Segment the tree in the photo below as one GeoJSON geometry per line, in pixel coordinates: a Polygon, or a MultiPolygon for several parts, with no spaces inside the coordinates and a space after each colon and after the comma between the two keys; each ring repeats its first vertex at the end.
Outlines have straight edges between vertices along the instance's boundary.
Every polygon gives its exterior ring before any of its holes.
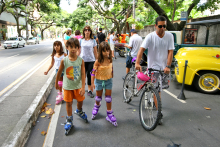
{"type": "MultiPolygon", "coordinates": [[[[167,18],[167,29],[170,30],[182,30],[187,22],[183,21],[179,24],[177,28],[175,28],[174,24],[169,19],[174,20],[175,14],[177,8],[177,1],[175,0],[171,1],[165,0],[162,2],[167,2],[169,6],[170,5],[171,5],[175,6],[173,10],[172,18],[169,18],[169,14],[167,14],[165,10],[160,5],[160,1],[156,0],[144,0],[144,2],[145,2],[151,6],[157,14],[163,16],[167,18]]],[[[194,9],[198,10],[203,11],[207,9],[215,10],[219,8],[217,7],[220,2],[219,0],[210,0],[205,3],[201,4],[200,3],[199,4],[200,0],[192,0],[186,7],[184,10],[187,10],[187,13],[189,17],[191,13],[193,9],[194,9]]],[[[180,4],[184,3],[184,1],[183,0],[179,0],[178,3],[180,2],[180,4]]],[[[182,5],[179,6],[182,7],[182,5]]]]}
{"type": "Polygon", "coordinates": [[[108,0],[81,0],[79,1],[79,5],[80,7],[84,7],[88,6],[89,1],[93,7],[94,7],[98,14],[105,18],[106,19],[110,19],[114,25],[113,29],[115,29],[116,28],[118,33],[121,33],[122,28],[125,26],[126,20],[128,18],[124,16],[132,9],[130,2],[133,0],[118,0],[114,1],[108,0]],[[113,6],[113,8],[110,8],[110,6],[113,6]]]}

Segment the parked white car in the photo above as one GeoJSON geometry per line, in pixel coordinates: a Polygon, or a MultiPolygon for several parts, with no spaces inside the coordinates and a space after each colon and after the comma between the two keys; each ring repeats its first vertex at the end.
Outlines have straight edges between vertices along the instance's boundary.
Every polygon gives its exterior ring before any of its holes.
{"type": "Polygon", "coordinates": [[[19,46],[23,46],[24,48],[25,44],[25,40],[21,37],[11,37],[7,39],[4,43],[4,48],[7,49],[9,47],[15,48],[14,47],[18,48],[19,46]]]}
{"type": "Polygon", "coordinates": [[[39,44],[39,40],[38,37],[31,37],[27,40],[27,44],[39,44]]]}

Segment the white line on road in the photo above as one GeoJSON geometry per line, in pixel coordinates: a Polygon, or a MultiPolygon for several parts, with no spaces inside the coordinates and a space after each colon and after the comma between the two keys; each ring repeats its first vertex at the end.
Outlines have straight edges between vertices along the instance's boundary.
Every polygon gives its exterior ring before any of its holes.
{"type": "Polygon", "coordinates": [[[0,61],[1,62],[2,62],[7,59],[11,59],[10,58],[18,56],[19,54],[16,55],[8,57],[7,58],[0,61]]]}
{"type": "Polygon", "coordinates": [[[43,147],[51,147],[53,146],[54,138],[56,130],[58,120],[61,108],[61,104],[59,105],[55,105],[54,111],[56,112],[52,115],[52,116],[49,126],[49,128],[48,128],[46,137],[44,141],[43,147]]]}
{"type": "Polygon", "coordinates": [[[186,101],[178,99],[177,96],[176,96],[167,90],[162,90],[173,97],[177,100],[183,103],[186,103],[186,101]]]}
{"type": "Polygon", "coordinates": [[[37,55],[37,54],[30,56],[18,62],[15,62],[15,63],[0,70],[0,74],[9,70],[23,63],[27,60],[37,55]]]}
{"type": "Polygon", "coordinates": [[[30,70],[24,74],[15,81],[8,86],[0,92],[0,96],[6,92],[8,92],[0,99],[0,103],[8,96],[13,92],[24,82],[33,74],[42,66],[51,58],[51,55],[50,55],[47,57],[35,66],[30,70]],[[11,87],[12,89],[9,91],[8,91],[11,87]],[[14,86],[15,85],[17,86],[14,86]]]}

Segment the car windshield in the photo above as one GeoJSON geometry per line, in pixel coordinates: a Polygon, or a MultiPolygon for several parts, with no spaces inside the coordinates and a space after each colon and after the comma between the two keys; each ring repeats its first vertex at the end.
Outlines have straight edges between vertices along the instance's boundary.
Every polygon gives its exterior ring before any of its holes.
{"type": "Polygon", "coordinates": [[[17,40],[19,39],[15,37],[13,38],[8,38],[8,40],[17,40]]]}
{"type": "Polygon", "coordinates": [[[36,39],[34,37],[30,37],[29,40],[31,40],[36,39]]]}

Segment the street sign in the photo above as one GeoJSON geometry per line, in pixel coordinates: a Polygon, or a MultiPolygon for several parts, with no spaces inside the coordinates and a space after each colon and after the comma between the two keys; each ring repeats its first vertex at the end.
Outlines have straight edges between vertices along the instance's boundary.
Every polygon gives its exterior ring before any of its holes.
{"type": "Polygon", "coordinates": [[[187,19],[187,11],[183,11],[181,12],[181,16],[180,20],[182,21],[186,21],[187,19]]]}

